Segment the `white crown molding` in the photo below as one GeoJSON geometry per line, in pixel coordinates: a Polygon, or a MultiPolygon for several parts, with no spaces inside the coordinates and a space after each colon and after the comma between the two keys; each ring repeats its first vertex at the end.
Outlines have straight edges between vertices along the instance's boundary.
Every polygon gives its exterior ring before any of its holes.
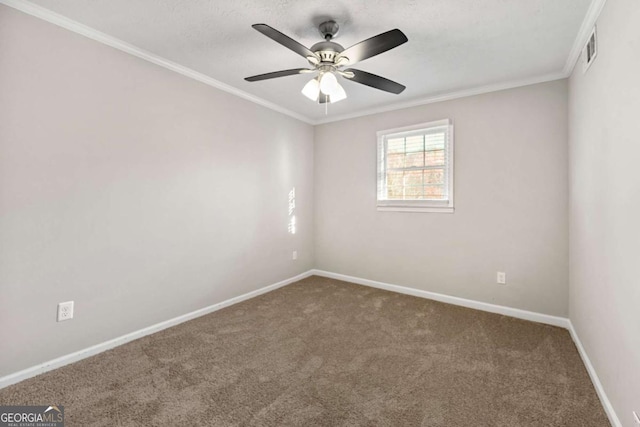
{"type": "Polygon", "coordinates": [[[320,119],[312,122],[313,125],[318,125],[365,116],[440,102],[499,91],[557,80],[565,79],[571,76],[572,72],[598,18],[604,7],[606,0],[592,0],[562,71],[541,76],[501,83],[476,87],[454,92],[445,93],[387,105],[364,110],[357,112],[320,119]]]}
{"type": "Polygon", "coordinates": [[[572,73],[574,68],[587,41],[591,34],[591,31],[596,23],[598,18],[607,0],[592,0],[574,42],[564,67],[563,72],[568,78],[572,73]]]}
{"type": "Polygon", "coordinates": [[[221,82],[206,75],[159,56],[128,43],[63,16],[47,9],[24,0],[0,0],[0,3],[18,10],[106,45],[155,64],[215,88],[229,93],[257,104],[307,123],[312,124],[312,120],[307,117],[268,101],[221,82]]]}
{"type": "Polygon", "coordinates": [[[224,308],[258,296],[306,278],[312,275],[310,270],[298,275],[247,293],[174,318],[150,326],[93,346],[60,357],[0,378],[0,389],[44,373],[95,355],[143,337],[177,325],[190,320],[206,315],[224,308]]]}
{"type": "Polygon", "coordinates": [[[569,77],[585,43],[607,0],[592,0],[562,72],[555,73],[507,82],[481,86],[473,88],[415,99],[337,116],[324,118],[316,120],[300,114],[221,82],[206,75],[166,59],[99,31],[25,0],[0,0],[0,3],[51,23],[132,55],[211,86],[312,125],[318,125],[375,114],[488,93],[562,79],[569,77]]]}
{"type": "Polygon", "coordinates": [[[546,75],[511,81],[502,83],[480,86],[459,91],[446,93],[383,106],[337,116],[324,118],[313,122],[312,125],[319,125],[349,119],[381,113],[446,101],[504,90],[563,79],[569,76],[564,73],[553,73],[546,75]]]}
{"type": "Polygon", "coordinates": [[[591,362],[581,341],[571,321],[569,323],[569,331],[589,375],[599,398],[604,408],[609,420],[613,427],[623,427],[610,401],[607,396],[603,386],[599,379],[595,369],[591,362]]]}
{"type": "Polygon", "coordinates": [[[571,326],[568,318],[560,317],[504,306],[473,300],[417,289],[362,278],[336,273],[314,269],[309,272],[313,275],[320,276],[362,285],[423,298],[450,304],[503,315],[559,327],[567,329],[571,326]]]}

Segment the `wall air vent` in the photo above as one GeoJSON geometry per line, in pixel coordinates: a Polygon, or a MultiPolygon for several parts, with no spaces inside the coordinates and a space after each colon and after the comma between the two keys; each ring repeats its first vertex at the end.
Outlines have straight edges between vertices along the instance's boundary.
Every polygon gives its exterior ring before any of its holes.
{"type": "Polygon", "coordinates": [[[597,55],[597,44],[596,27],[594,27],[583,50],[583,72],[586,72],[591,65],[594,61],[597,55]]]}

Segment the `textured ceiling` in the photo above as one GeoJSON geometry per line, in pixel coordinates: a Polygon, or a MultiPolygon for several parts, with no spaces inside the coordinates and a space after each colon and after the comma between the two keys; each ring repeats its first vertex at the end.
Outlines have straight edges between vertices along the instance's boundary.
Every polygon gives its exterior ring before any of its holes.
{"type": "Polygon", "coordinates": [[[32,0],[33,3],[246,92],[316,121],[453,92],[508,82],[540,78],[561,73],[591,0],[428,0],[401,1],[359,0],[342,1],[278,0],[187,0],[32,0]],[[360,63],[354,67],[394,80],[408,87],[401,95],[394,95],[341,79],[349,99],[329,106],[329,117],[325,116],[325,108],[302,96],[300,91],[311,76],[299,75],[252,83],[242,80],[247,76],[290,68],[307,67],[307,61],[251,28],[253,23],[265,23],[292,37],[308,47],[321,40],[316,25],[328,18],[336,20],[341,28],[335,41],[346,47],[387,30],[399,28],[407,35],[409,43],[360,63]]]}

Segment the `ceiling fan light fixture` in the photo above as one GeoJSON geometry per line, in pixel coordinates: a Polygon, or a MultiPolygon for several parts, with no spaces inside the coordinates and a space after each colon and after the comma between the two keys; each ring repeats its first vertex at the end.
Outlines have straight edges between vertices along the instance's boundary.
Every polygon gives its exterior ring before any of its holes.
{"type": "Polygon", "coordinates": [[[390,93],[399,94],[404,90],[405,86],[380,76],[356,69],[340,69],[348,65],[351,65],[380,54],[397,47],[408,41],[407,37],[398,28],[377,35],[345,49],[333,40],[339,28],[337,22],[329,20],[320,24],[319,29],[325,41],[314,44],[310,49],[305,46],[266,24],[253,24],[252,28],[306,59],[312,67],[283,70],[247,77],[246,81],[253,82],[288,76],[318,72],[319,76],[306,84],[302,90],[303,94],[314,102],[318,101],[325,104],[337,102],[346,98],[346,93],[339,83],[336,74],[353,82],[361,84],[390,93]]]}
{"type": "Polygon", "coordinates": [[[307,83],[303,88],[301,92],[305,96],[314,102],[318,100],[320,90],[320,86],[318,80],[318,78],[314,78],[307,83]]]}
{"type": "Polygon", "coordinates": [[[326,95],[331,95],[335,91],[337,86],[339,86],[336,76],[331,72],[324,72],[320,78],[320,90],[326,95]]]}
{"type": "Polygon", "coordinates": [[[347,98],[347,95],[345,91],[342,86],[338,83],[336,83],[336,87],[334,91],[329,94],[330,98],[330,101],[332,104],[338,102],[347,98]]]}

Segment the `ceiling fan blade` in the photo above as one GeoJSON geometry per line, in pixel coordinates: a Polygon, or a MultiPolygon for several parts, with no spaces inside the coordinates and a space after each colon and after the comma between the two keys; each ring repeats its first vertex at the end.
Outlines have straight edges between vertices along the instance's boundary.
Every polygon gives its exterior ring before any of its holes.
{"type": "Polygon", "coordinates": [[[339,54],[337,59],[344,57],[348,58],[348,63],[352,65],[358,62],[369,58],[394,48],[408,41],[408,40],[404,33],[398,29],[394,29],[365,40],[348,48],[339,54]]]}
{"type": "Polygon", "coordinates": [[[380,76],[356,69],[346,69],[345,72],[353,73],[353,77],[347,78],[347,80],[351,80],[377,89],[396,94],[400,94],[406,87],[400,84],[380,76]]]}
{"type": "Polygon", "coordinates": [[[303,68],[299,68],[297,69],[291,69],[273,72],[257,75],[245,78],[246,81],[252,82],[281,77],[299,74],[314,71],[309,69],[303,68]]]}
{"type": "Polygon", "coordinates": [[[265,24],[253,24],[252,27],[263,34],[300,55],[306,58],[309,57],[317,57],[313,52],[303,45],[282,33],[275,29],[265,24]]]}

